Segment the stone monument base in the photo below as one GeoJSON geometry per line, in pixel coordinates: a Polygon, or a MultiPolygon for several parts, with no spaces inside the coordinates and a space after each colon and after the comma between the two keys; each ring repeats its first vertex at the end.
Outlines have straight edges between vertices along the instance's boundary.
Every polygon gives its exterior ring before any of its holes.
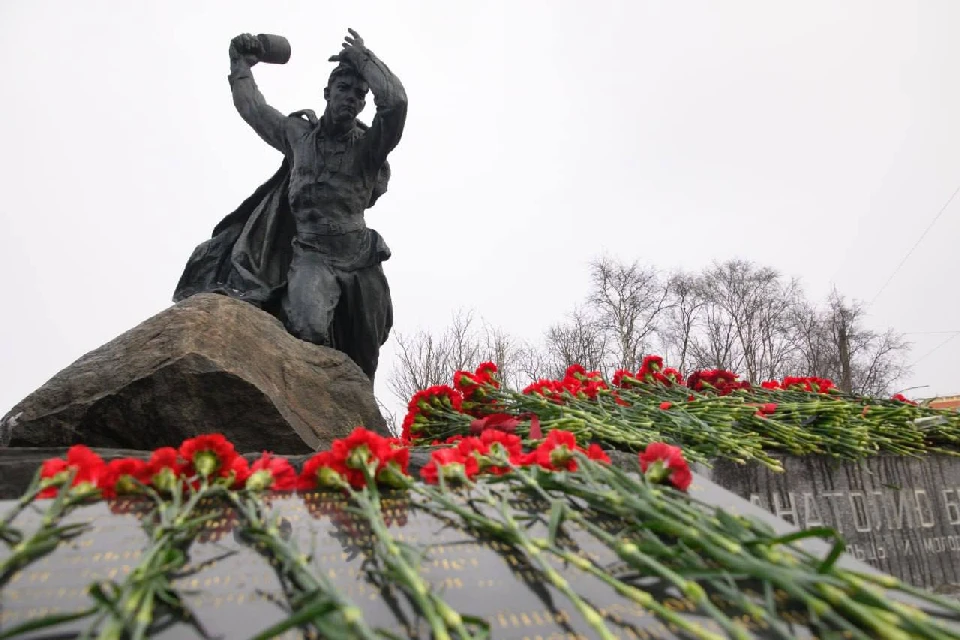
{"type": "Polygon", "coordinates": [[[279,321],[248,303],[213,294],[199,294],[169,308],[74,362],[21,402],[0,421],[0,445],[15,447],[64,447],[79,443],[93,447],[151,449],[182,441],[201,433],[222,432],[242,451],[268,450],[284,454],[306,453],[329,445],[334,438],[343,437],[359,425],[386,435],[386,425],[375,400],[371,382],[345,354],[299,340],[287,333],[279,321]]]}

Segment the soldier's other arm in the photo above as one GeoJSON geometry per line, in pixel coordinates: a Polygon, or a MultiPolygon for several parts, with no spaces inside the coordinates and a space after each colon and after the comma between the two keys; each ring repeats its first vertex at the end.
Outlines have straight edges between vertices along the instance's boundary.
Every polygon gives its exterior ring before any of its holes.
{"type": "Polygon", "coordinates": [[[366,159],[371,169],[378,170],[384,163],[388,155],[397,145],[401,139],[407,113],[407,98],[403,85],[384,63],[365,47],[362,39],[353,29],[348,29],[350,36],[346,37],[343,50],[337,55],[331,57],[330,61],[345,62],[353,66],[368,85],[373,96],[376,112],[370,128],[363,137],[366,148],[366,159]]]}
{"type": "Polygon", "coordinates": [[[232,39],[229,51],[231,68],[228,78],[231,88],[235,107],[241,116],[263,140],[276,149],[286,154],[288,150],[288,131],[298,119],[288,118],[268,104],[253,79],[251,67],[257,63],[260,50],[260,42],[251,34],[244,34],[232,39]]]}

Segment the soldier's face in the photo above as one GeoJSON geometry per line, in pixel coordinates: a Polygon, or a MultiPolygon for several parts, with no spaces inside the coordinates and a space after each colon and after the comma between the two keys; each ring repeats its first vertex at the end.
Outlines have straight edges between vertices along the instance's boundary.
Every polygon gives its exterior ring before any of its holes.
{"type": "Polygon", "coordinates": [[[341,75],[334,78],[333,82],[324,91],[327,102],[326,112],[338,123],[343,123],[354,120],[365,106],[365,97],[367,90],[366,84],[357,77],[349,75],[341,75]]]}

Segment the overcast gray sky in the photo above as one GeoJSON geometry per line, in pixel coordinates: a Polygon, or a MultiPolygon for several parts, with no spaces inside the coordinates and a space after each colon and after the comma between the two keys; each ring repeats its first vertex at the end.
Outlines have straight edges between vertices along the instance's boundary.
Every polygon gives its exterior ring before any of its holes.
{"type": "MultiPolygon", "coordinates": [[[[382,233],[395,254],[386,264],[399,332],[444,327],[456,307],[467,307],[520,338],[534,339],[585,294],[587,261],[602,252],[667,268],[697,269],[715,259],[746,258],[801,278],[811,298],[826,296],[833,284],[850,297],[871,301],[960,181],[960,1],[649,1],[371,2],[3,0],[0,4],[0,57],[3,61],[3,99],[0,114],[0,268],[7,282],[0,322],[0,414],[80,356],[167,307],[186,259],[217,222],[274,172],[281,160],[234,112],[227,81],[229,40],[238,33],[278,33],[290,39],[294,55],[286,66],[257,65],[254,75],[269,102],[284,112],[323,106],[321,90],[347,27],[353,27],[404,82],[411,103],[404,138],[391,157],[391,189],[367,215],[368,224],[382,233]]],[[[931,385],[913,395],[960,393],[960,338],[935,349],[960,326],[960,302],[956,296],[960,203],[958,196],[870,309],[870,324],[908,332],[918,364],[903,386],[931,385]]],[[[386,374],[394,355],[392,339],[383,354],[377,394],[387,401],[386,374]]]]}

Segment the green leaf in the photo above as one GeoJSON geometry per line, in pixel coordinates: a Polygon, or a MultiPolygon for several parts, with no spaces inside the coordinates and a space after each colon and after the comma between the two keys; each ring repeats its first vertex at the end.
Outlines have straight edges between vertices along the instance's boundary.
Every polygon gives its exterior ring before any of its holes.
{"type": "Polygon", "coordinates": [[[555,546],[557,534],[563,518],[564,512],[564,504],[558,500],[551,503],[548,538],[548,540],[551,546],[555,546]]]}
{"type": "Polygon", "coordinates": [[[59,625],[89,616],[96,612],[96,607],[77,612],[62,614],[52,614],[39,619],[30,620],[15,626],[4,631],[0,631],[0,640],[4,640],[8,638],[14,638],[33,631],[59,625]]]}

